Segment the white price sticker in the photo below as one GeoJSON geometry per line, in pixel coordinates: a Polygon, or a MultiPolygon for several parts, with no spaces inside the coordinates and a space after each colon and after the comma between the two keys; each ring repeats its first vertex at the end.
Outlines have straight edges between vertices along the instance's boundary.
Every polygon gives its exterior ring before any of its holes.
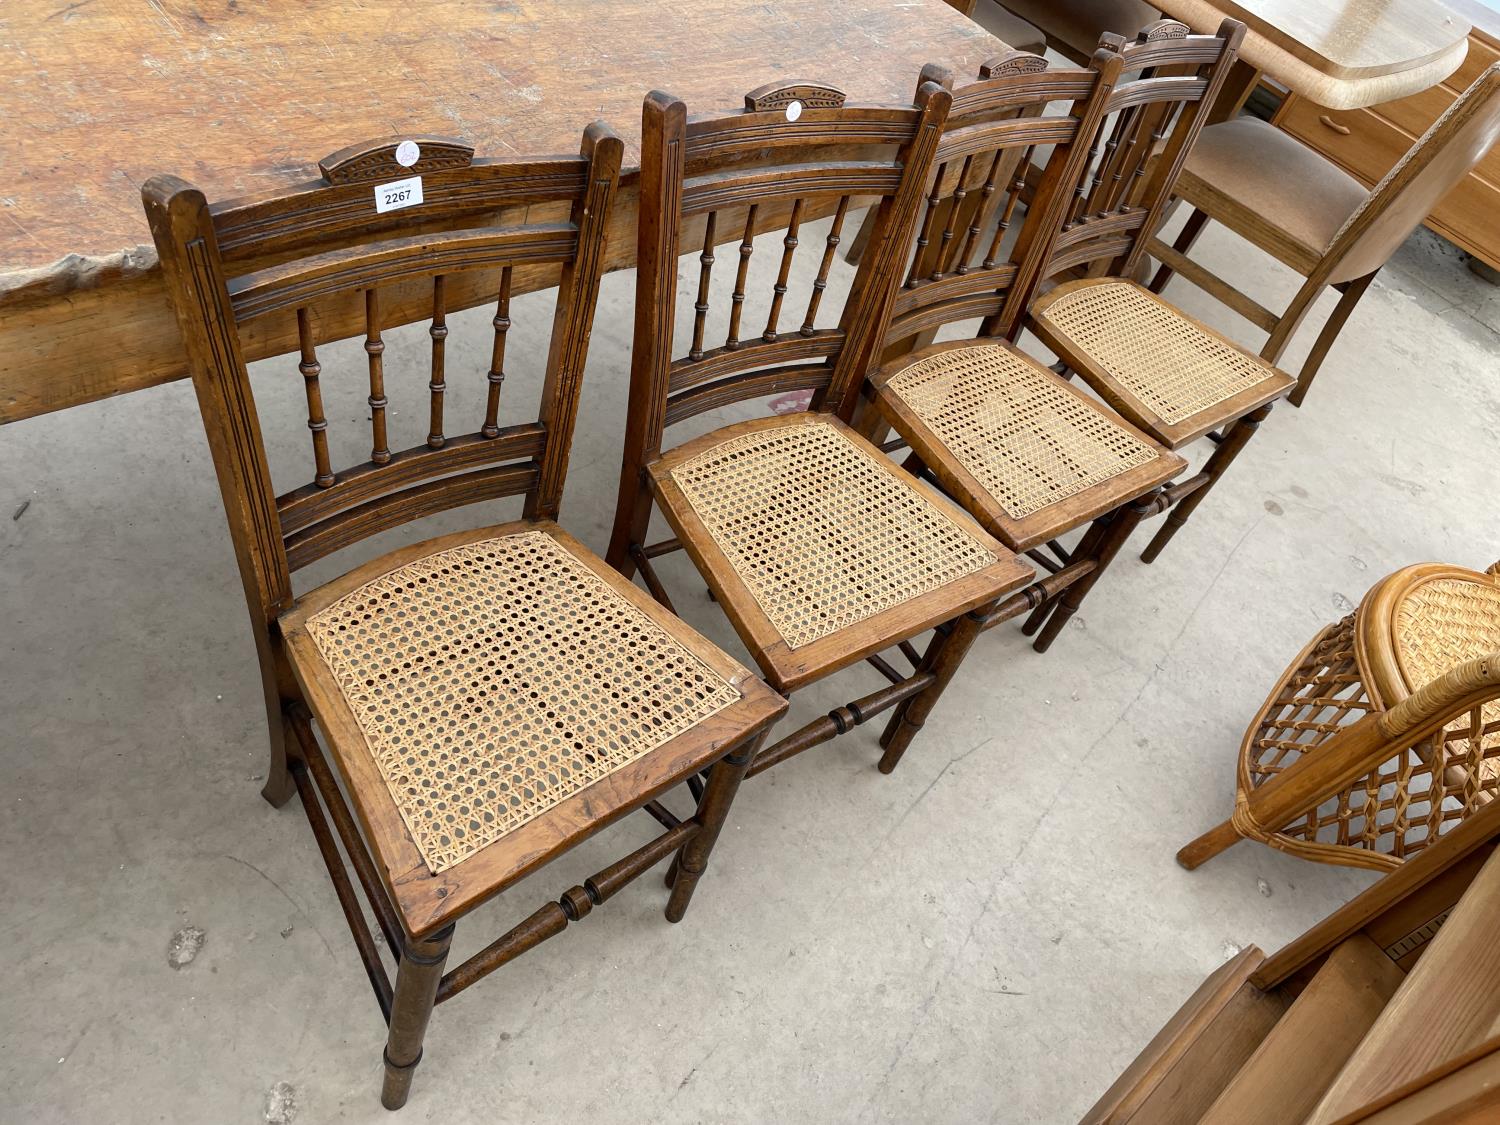
{"type": "Polygon", "coordinates": [[[422,179],[419,175],[401,180],[377,185],[374,189],[375,203],[377,214],[418,205],[423,202],[422,179]]]}

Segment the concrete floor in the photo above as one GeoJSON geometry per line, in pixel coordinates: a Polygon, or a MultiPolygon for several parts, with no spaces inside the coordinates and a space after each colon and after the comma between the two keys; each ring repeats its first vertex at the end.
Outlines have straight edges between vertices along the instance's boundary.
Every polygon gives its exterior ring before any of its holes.
{"type": "MultiPolygon", "coordinates": [[[[1125,555],[1047,657],[1035,656],[1012,627],[984,637],[935,718],[894,776],[877,774],[874,726],[787,764],[744,789],[688,921],[669,927],[657,875],[436,1013],[405,1121],[1065,1122],[1077,1119],[1208,972],[1244,943],[1275,949],[1363,887],[1371,878],[1244,844],[1192,875],[1174,866],[1175,848],[1229,812],[1240,732],[1285,661],[1386,571],[1429,558],[1482,566],[1500,556],[1495,444],[1500,428],[1500,292],[1471,275],[1446,243],[1418,234],[1365,297],[1304,409],[1279,408],[1206,506],[1155,566],[1125,555]]],[[[295,806],[276,812],[258,798],[265,744],[259,685],[216,488],[190,386],[180,383],[0,429],[0,675],[5,708],[0,740],[0,929],[0,1119],[20,1122],[347,1122],[387,1120],[377,1102],[383,1030],[306,823],[295,806]]],[[[601,550],[612,509],[628,362],[631,277],[607,281],[562,522],[601,550]]],[[[647,835],[652,825],[627,823],[482,909],[458,931],[461,956],[647,835]]],[[[455,319],[449,354],[450,418],[473,417],[486,360],[486,311],[455,319]]],[[[352,458],[365,440],[357,347],[324,356],[335,438],[352,458]]],[[[396,334],[388,358],[396,426],[425,434],[421,329],[396,334]]],[[[1202,256],[1270,302],[1289,297],[1292,277],[1223,232],[1209,233],[1202,256]]],[[[393,534],[323,564],[314,582],[404,540],[509,516],[509,510],[462,512],[393,534]]],[[[744,654],[680,556],[665,568],[692,623],[744,654]]],[[[278,487],[306,479],[305,432],[294,422],[274,431],[278,487]]],[[[856,671],[800,695],[793,716],[802,721],[872,686],[856,671]]],[[[256,370],[261,395],[296,418],[301,381],[288,361],[256,370]]],[[[1180,283],[1168,295],[1250,344],[1260,338],[1180,283]]],[[[537,357],[546,327],[518,310],[513,355],[537,357]]]]}

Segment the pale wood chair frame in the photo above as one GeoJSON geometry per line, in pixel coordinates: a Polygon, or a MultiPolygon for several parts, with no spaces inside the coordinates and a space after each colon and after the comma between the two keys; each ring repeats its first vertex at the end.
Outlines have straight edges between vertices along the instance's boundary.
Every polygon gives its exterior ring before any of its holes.
{"type": "Polygon", "coordinates": [[[1372,587],[1351,619],[1322,630],[1289,666],[1246,731],[1240,750],[1234,814],[1178,852],[1178,863],[1191,870],[1242,839],[1253,839],[1302,858],[1387,872],[1434,847],[1494,801],[1500,782],[1483,774],[1500,756],[1500,723],[1486,716],[1485,706],[1500,698],[1500,653],[1466,661],[1428,683],[1415,682],[1399,651],[1397,610],[1413,592],[1434,581],[1500,586],[1499,562],[1484,574],[1443,564],[1425,564],[1400,570],[1372,587]],[[1421,762],[1441,796],[1428,789],[1409,797],[1411,805],[1430,804],[1426,835],[1416,840],[1394,839],[1389,852],[1375,847],[1386,836],[1366,825],[1366,842],[1323,842],[1301,824],[1339,795],[1379,786],[1382,806],[1390,803],[1384,787],[1396,786],[1395,800],[1402,800],[1403,774],[1390,766],[1413,757],[1421,762]],[[1270,767],[1257,759],[1258,738],[1292,725],[1309,733],[1290,765],[1270,767]],[[1465,754],[1450,754],[1446,746],[1457,740],[1469,744],[1465,754]],[[1447,800],[1460,800],[1459,809],[1443,809],[1447,800]]]}
{"type": "MultiPolygon", "coordinates": [[[[790,648],[678,490],[671,472],[708,444],[777,427],[827,423],[860,444],[847,423],[857,401],[860,380],[880,344],[922,189],[949,105],[949,93],[935,84],[924,85],[913,108],[846,105],[840,90],[813,82],[775,83],[749,93],[743,113],[688,118],[683,103],[659,91],[644,102],[636,311],[629,415],[609,562],[629,576],[638,571],[657,600],[672,605],[652,560],[684,548],[773,687],[786,695],[858,662],[869,662],[888,683],[761,750],[748,772],[752,776],[894,709],[882,738],[881,771],[893,770],[977,636],[985,607],[1032,575],[997,544],[989,549],[995,561],[974,573],[800,647],[790,648]],[[725,238],[716,214],[753,204],[762,214],[778,203],[792,207],[770,320],[760,339],[738,340],[749,232],[748,219],[728,343],[706,351],[703,337],[715,243],[725,238]],[[813,320],[851,196],[878,198],[871,249],[864,255],[836,329],[815,329],[813,320]],[[801,331],[779,331],[777,326],[805,199],[836,214],[801,331]],[[802,418],[770,418],[740,423],[663,452],[665,428],[714,407],[797,389],[812,389],[811,409],[802,418]],[[673,358],[677,274],[684,228],[703,218],[700,282],[690,350],[683,358],[673,358]],[[661,509],[677,534],[657,544],[645,542],[653,509],[661,509]],[[913,665],[904,673],[879,653],[894,646],[913,665]],[[937,633],[924,654],[910,641],[932,628],[937,633]]],[[[870,446],[878,471],[910,489],[910,478],[870,446]]],[[[984,532],[955,511],[952,518],[984,541],[984,532]]]]}
{"type": "Polygon", "coordinates": [[[1174,275],[1178,274],[1269,335],[1258,355],[1275,365],[1320,295],[1329,287],[1341,294],[1304,361],[1287,401],[1299,407],[1354,309],[1396,248],[1422,222],[1428,211],[1480,161],[1500,131],[1500,63],[1484,71],[1446,114],[1439,118],[1377,185],[1326,247],[1310,247],[1276,224],[1275,218],[1251,210],[1196,179],[1189,171],[1177,181],[1173,195],[1192,209],[1170,247],[1153,236],[1146,253],[1160,263],[1148,288],[1160,294],[1174,275]],[[1280,314],[1272,311],[1188,255],[1210,221],[1218,221],[1305,278],[1297,292],[1280,314]],[[1439,166],[1447,147],[1475,123],[1488,140],[1468,146],[1461,159],[1439,166]]]}
{"type": "Polygon", "coordinates": [[[351,147],[322,161],[323,178],[293,189],[209,206],[201,192],[170,175],[148,181],[142,194],[181,329],[224,502],[259,655],[273,747],[265,798],[278,807],[298,792],[388,1029],[382,1102],[394,1110],[406,1101],[431,1009],[583,916],[652,866],[675,854],[669,920],[681,919],[758,739],[787,705],[750,673],[644,596],[555,525],[602,268],[606,223],[618,181],[622,143],[606,126],[586,130],[580,155],[476,161],[463,142],[422,136],[415,166],[397,163],[398,138],[351,147]],[[438,551],[520,531],[544,535],[734,688],[740,698],[436,875],[427,867],[368,751],[349,704],[332,684],[308,631],[308,618],[370,579],[438,551]],[[664,833],[546,905],[456,968],[444,971],[456,919],[631,811],[643,809],[662,824],[664,833]],[[240,337],[242,323],[275,314],[286,318],[289,344],[300,349],[316,471],[313,483],[278,497],[274,493],[240,337]],[[320,312],[363,291],[367,318],[373,451],[369,462],[335,473],[330,462],[313,328],[320,312]],[[454,438],[444,434],[446,307],[470,283],[500,294],[485,424],[479,433],[454,438]],[[558,293],[539,416],[535,422],[497,425],[513,274],[552,270],[558,293]],[[363,537],[454,506],[514,495],[525,496],[522,521],[443,537],[390,553],[300,598],[293,595],[291,572],[363,537]],[[431,300],[430,432],[424,445],[392,453],[387,439],[381,291],[400,324],[431,300]],[[424,204],[384,215],[374,213],[376,184],[415,175],[423,176],[424,204]],[[694,816],[680,820],[655,798],[705,769],[711,771],[694,816]],[[341,843],[398,968],[393,986],[339,851],[341,843]]]}

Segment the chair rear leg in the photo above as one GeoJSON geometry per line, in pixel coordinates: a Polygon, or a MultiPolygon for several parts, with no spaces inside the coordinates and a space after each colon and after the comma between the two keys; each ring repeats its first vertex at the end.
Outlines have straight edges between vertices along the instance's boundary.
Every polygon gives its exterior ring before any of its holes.
{"type": "Polygon", "coordinates": [[[1184,847],[1176,854],[1176,861],[1185,869],[1192,870],[1229,848],[1243,838],[1231,820],[1226,820],[1184,847]]]}
{"type": "MultiPolygon", "coordinates": [[[[1172,248],[1179,253],[1185,255],[1189,253],[1210,218],[1204,211],[1194,208],[1173,243],[1172,248]]],[[[1175,273],[1169,266],[1161,264],[1147,287],[1153,293],[1160,294],[1175,273]]]]}
{"type": "Polygon", "coordinates": [[[1109,520],[1103,534],[1093,552],[1096,568],[1065,590],[1057,606],[1033,644],[1033,649],[1039,653],[1046,652],[1062,629],[1076,612],[1084,599],[1142,520],[1154,510],[1153,502],[1160,493],[1157,489],[1118,510],[1109,520]]]}
{"type": "Polygon", "coordinates": [[[1294,407],[1300,407],[1327,355],[1355,307],[1372,282],[1378,271],[1374,271],[1349,283],[1344,289],[1336,306],[1321,330],[1298,375],[1297,384],[1287,398],[1294,407]]]}
{"type": "Polygon", "coordinates": [[[715,764],[699,804],[696,816],[702,827],[680,849],[671,866],[667,880],[672,891],[666,910],[666,920],[675,923],[684,917],[697,883],[706,869],[711,852],[726,820],[735,795],[751,762],[766,737],[765,733],[745,743],[715,764]]]}
{"type": "Polygon", "coordinates": [[[984,627],[984,617],[995,607],[993,602],[947,623],[947,632],[935,638],[923,660],[921,670],[932,672],[936,678],[930,686],[901,705],[892,716],[879,742],[884,752],[879,764],[880,771],[887,774],[893,771],[918,731],[924,725],[942,693],[957,671],[963,659],[984,627]]]}
{"type": "Polygon", "coordinates": [[[1204,484],[1178,502],[1168,513],[1165,521],[1141,555],[1142,562],[1153,562],[1206,496],[1270,412],[1272,404],[1268,403],[1242,417],[1230,427],[1202,470],[1207,478],[1204,484]]]}
{"type": "Polygon", "coordinates": [[[415,1069],[422,1057],[422,1046],[455,928],[450,924],[427,940],[408,940],[399,964],[389,1023],[388,1041],[384,1053],[385,1073],[381,1101],[388,1110],[398,1110],[406,1103],[415,1069]]]}

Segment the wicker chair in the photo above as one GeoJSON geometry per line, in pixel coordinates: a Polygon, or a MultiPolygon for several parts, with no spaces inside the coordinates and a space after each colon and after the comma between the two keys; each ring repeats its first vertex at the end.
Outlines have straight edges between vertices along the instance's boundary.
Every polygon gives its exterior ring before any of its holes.
{"type": "Polygon", "coordinates": [[[1489,802],[1500,792],[1500,591],[1499,562],[1483,573],[1443,564],[1420,564],[1393,573],[1371,589],[1355,613],[1321,631],[1288,668],[1247,730],[1240,752],[1234,816],[1179,851],[1177,860],[1190,870],[1244,837],[1323,863],[1391,870],[1489,802]]]}
{"type": "Polygon", "coordinates": [[[209,207],[202,193],[170,175],[151,179],[142,191],[201,408],[259,654],[273,750],[265,797],[278,806],[298,792],[387,1026],[383,1103],[394,1110],[406,1101],[432,1008],[581,918],[651,867],[677,855],[668,919],[681,919],[759,737],[787,706],[760,681],[631,586],[556,524],[623,143],[599,124],[585,132],[582,155],[473,161],[469,146],[442,138],[396,139],[351,147],[322,161],[322,180],[209,207]],[[532,914],[449,972],[444,970],[457,921],[569,849],[636,809],[646,811],[665,831],[532,914]],[[243,356],[249,334],[294,343],[306,394],[306,418],[266,411],[265,421],[310,431],[313,480],[278,497],[273,490],[258,405],[243,356]],[[441,511],[512,496],[523,519],[402,546],[318,587],[295,593],[292,573],[362,539],[441,511]],[[500,425],[512,286],[558,284],[538,414],[500,425]],[[372,450],[365,463],[334,467],[328,434],[345,410],[326,410],[318,344],[357,334],[365,336],[372,450]],[[427,408],[406,412],[414,443],[402,449],[387,398],[385,329],[426,319],[432,355],[413,398],[427,408]],[[482,302],[496,308],[490,373],[447,370],[448,313],[482,302]],[[484,422],[457,434],[444,391],[466,375],[487,391],[484,422]],[[708,769],[696,814],[680,820],[654,798],[708,769]],[[341,842],[386,941],[376,944],[339,849],[341,842]],[[397,958],[394,986],[383,957],[397,958]]]}
{"type": "Polygon", "coordinates": [[[1500,64],[1493,64],[1464,91],[1370,191],[1318,153],[1263,120],[1245,117],[1206,127],[1190,154],[1173,194],[1193,208],[1172,246],[1153,239],[1148,253],[1162,263],[1149,286],[1157,294],[1178,273],[1269,335],[1258,355],[1275,364],[1318,297],[1330,286],[1341,295],[1300,370],[1288,401],[1300,405],[1340,331],[1385,262],[1451,189],[1463,179],[1500,136],[1500,64]],[[1273,312],[1187,256],[1209,220],[1220,222],[1305,278],[1296,295],[1280,314],[1273,312]]]}

